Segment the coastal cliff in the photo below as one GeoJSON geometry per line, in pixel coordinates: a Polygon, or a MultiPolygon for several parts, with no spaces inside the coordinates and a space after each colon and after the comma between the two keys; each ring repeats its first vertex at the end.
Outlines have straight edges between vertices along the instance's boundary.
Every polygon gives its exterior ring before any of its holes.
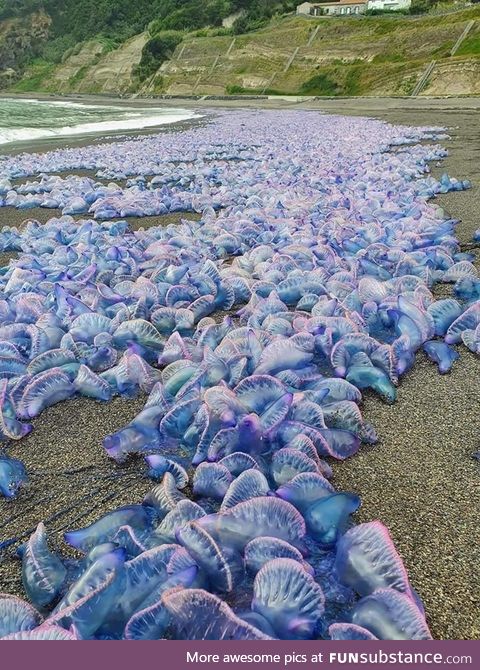
{"type": "Polygon", "coordinates": [[[42,47],[47,41],[50,33],[51,17],[43,11],[31,13],[25,17],[13,17],[0,22],[0,88],[9,86],[20,77],[25,67],[39,54],[42,47]]]}
{"type": "Polygon", "coordinates": [[[240,12],[227,26],[192,30],[164,29],[166,22],[151,21],[145,29],[121,39],[98,34],[77,42],[60,53],[63,38],[53,36],[59,20],[39,11],[25,19],[13,18],[0,22],[0,87],[19,92],[81,93],[100,94],[181,95],[276,94],[333,96],[342,95],[410,95],[430,63],[435,62],[421,93],[425,95],[480,95],[480,4],[461,11],[417,16],[370,16],[359,18],[309,18],[292,15],[278,15],[261,24],[258,29],[237,34],[233,26],[243,17],[240,12]],[[473,20],[468,34],[452,57],[451,52],[458,38],[473,20]]]}

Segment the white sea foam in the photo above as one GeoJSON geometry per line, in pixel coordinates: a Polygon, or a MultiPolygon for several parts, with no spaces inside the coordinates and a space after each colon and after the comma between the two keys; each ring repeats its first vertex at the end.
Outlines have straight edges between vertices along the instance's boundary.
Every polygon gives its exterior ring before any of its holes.
{"type": "Polygon", "coordinates": [[[103,110],[107,109],[114,110],[122,110],[120,111],[135,109],[124,106],[94,104],[90,104],[82,102],[75,102],[68,100],[58,100],[27,98],[16,98],[2,97],[0,102],[8,102],[17,104],[20,103],[25,103],[39,105],[53,106],[80,109],[96,109],[103,110]]]}
{"type": "MultiPolygon", "coordinates": [[[[11,143],[31,140],[94,134],[102,134],[108,132],[139,130],[189,119],[195,117],[196,113],[186,110],[173,108],[169,109],[147,108],[148,109],[109,106],[89,105],[67,101],[45,101],[22,99],[21,103],[47,105],[61,107],[92,110],[97,109],[104,120],[110,110],[115,117],[114,119],[85,122],[79,115],[78,123],[63,126],[47,125],[36,127],[12,127],[0,126],[0,145],[11,143]]],[[[18,103],[18,100],[2,99],[6,101],[18,103]]]]}

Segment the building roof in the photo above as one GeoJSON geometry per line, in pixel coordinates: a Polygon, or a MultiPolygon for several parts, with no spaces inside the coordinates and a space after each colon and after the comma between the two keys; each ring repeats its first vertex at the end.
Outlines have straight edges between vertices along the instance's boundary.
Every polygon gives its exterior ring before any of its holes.
{"type": "Polygon", "coordinates": [[[314,2],[310,3],[313,7],[318,6],[334,6],[357,5],[362,5],[367,4],[368,0],[327,0],[323,2],[314,2]]]}

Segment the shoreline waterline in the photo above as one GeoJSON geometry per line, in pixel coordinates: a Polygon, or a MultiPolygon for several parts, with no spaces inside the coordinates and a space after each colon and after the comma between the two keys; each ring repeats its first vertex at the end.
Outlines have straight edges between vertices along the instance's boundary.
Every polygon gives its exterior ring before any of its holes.
{"type": "Polygon", "coordinates": [[[101,136],[111,133],[117,135],[122,132],[138,132],[193,119],[198,115],[193,111],[172,106],[166,107],[147,107],[120,105],[115,105],[113,101],[107,101],[103,104],[92,104],[85,101],[2,97],[0,101],[0,147],[5,150],[22,143],[89,136],[101,136]]]}

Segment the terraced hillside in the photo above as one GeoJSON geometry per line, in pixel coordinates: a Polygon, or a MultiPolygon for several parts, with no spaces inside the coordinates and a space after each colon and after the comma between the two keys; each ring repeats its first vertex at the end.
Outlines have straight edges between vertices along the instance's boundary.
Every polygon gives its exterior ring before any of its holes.
{"type": "Polygon", "coordinates": [[[295,17],[270,25],[267,29],[237,37],[230,53],[226,55],[233,38],[227,37],[190,39],[177,48],[174,58],[161,67],[160,74],[152,78],[149,86],[154,90],[164,90],[170,93],[189,93],[196,86],[196,93],[260,92],[264,89],[287,93],[327,95],[389,94],[398,95],[409,94],[426,65],[434,59],[438,62],[424,92],[430,94],[445,93],[466,94],[480,93],[480,7],[447,16],[415,18],[370,17],[361,19],[326,19],[311,20],[295,17]],[[449,57],[449,52],[471,18],[478,19],[455,56],[449,57]],[[287,70],[288,61],[298,47],[298,52],[287,70]],[[219,54],[217,65],[212,67],[219,54]]]}
{"type": "MultiPolygon", "coordinates": [[[[203,36],[186,33],[170,59],[164,62],[154,74],[142,81],[135,76],[135,67],[141,60],[143,48],[149,37],[145,32],[123,44],[119,49],[105,53],[96,41],[89,42],[53,70],[49,69],[42,82],[36,75],[34,88],[53,91],[90,93],[109,92],[139,92],[143,94],[214,94],[271,92],[312,95],[410,95],[429,62],[435,60],[435,66],[421,93],[429,95],[467,95],[480,94],[480,5],[463,11],[445,15],[416,17],[309,18],[292,16],[274,21],[261,30],[243,35],[212,36],[211,32],[203,31],[203,36]],[[449,53],[467,25],[472,20],[476,21],[454,56],[449,53]]],[[[29,72],[19,85],[23,90],[28,90],[29,72]]]]}

